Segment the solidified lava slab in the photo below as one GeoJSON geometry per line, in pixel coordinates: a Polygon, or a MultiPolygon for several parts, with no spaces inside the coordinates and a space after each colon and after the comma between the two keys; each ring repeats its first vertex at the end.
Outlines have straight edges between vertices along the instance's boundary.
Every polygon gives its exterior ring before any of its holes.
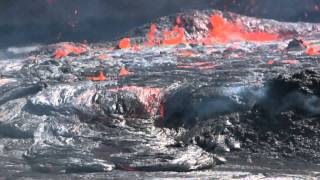
{"type": "Polygon", "coordinates": [[[218,153],[223,153],[240,150],[240,146],[252,153],[259,153],[274,157],[279,156],[289,158],[299,158],[318,163],[319,161],[319,106],[319,73],[307,70],[300,73],[284,76],[282,75],[266,82],[262,87],[243,88],[232,96],[222,93],[228,89],[214,90],[215,86],[197,87],[187,87],[188,90],[182,90],[167,99],[165,113],[164,126],[172,128],[184,127],[189,130],[185,132],[178,139],[187,144],[194,143],[210,151],[218,153]]]}
{"type": "MultiPolygon", "coordinates": [[[[209,169],[242,152],[249,156],[241,157],[245,162],[252,155],[263,158],[277,158],[284,161],[288,160],[311,161],[315,164],[320,162],[319,135],[319,84],[320,80],[319,69],[320,52],[319,43],[319,24],[301,23],[285,23],[268,20],[252,18],[215,10],[211,11],[191,11],[174,16],[164,17],[155,22],[132,31],[130,36],[115,42],[95,44],[79,44],[69,42],[40,47],[31,53],[0,61],[0,134],[5,153],[1,153],[2,163],[19,162],[30,168],[25,168],[18,165],[3,168],[0,171],[62,173],[122,171],[132,172],[155,171],[173,171],[180,172],[209,169]],[[228,33],[223,32],[224,27],[228,33]]],[[[251,162],[252,167],[259,162],[251,162]]]]}

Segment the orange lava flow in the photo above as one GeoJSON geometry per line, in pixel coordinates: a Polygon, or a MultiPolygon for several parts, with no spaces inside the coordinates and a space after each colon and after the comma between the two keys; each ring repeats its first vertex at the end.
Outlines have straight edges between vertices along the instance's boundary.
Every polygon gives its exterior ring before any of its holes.
{"type": "Polygon", "coordinates": [[[223,43],[231,41],[244,41],[242,40],[249,41],[269,41],[278,40],[279,38],[277,34],[272,34],[264,32],[247,32],[240,26],[236,24],[226,21],[222,16],[218,15],[215,15],[211,16],[210,21],[213,27],[209,35],[211,37],[218,41],[223,43]]]}
{"type": "MultiPolygon", "coordinates": [[[[254,32],[247,32],[244,27],[235,23],[229,22],[220,15],[212,15],[209,20],[213,28],[204,36],[208,38],[198,39],[186,39],[186,32],[183,27],[183,23],[179,15],[177,18],[174,27],[170,30],[165,30],[162,32],[158,32],[157,25],[155,24],[151,24],[150,29],[146,36],[147,40],[143,45],[147,47],[151,47],[163,45],[164,46],[178,45],[184,43],[201,43],[205,44],[222,43],[226,43],[234,41],[250,41],[261,42],[268,41],[279,40],[279,35],[260,31],[254,32]]],[[[135,46],[132,46],[129,38],[123,38],[119,43],[119,48],[123,49],[128,48],[134,48],[134,50],[139,50],[139,48],[135,48],[135,46]]]]}
{"type": "Polygon", "coordinates": [[[121,77],[133,74],[133,73],[127,70],[127,69],[123,67],[120,69],[119,76],[121,77]]]}
{"type": "Polygon", "coordinates": [[[181,28],[177,26],[175,26],[172,31],[165,31],[163,32],[164,36],[163,43],[161,44],[166,45],[177,45],[183,43],[184,43],[185,39],[185,32],[184,28],[181,28]]]}
{"type": "Polygon", "coordinates": [[[306,53],[307,54],[311,56],[313,56],[320,55],[320,46],[316,47],[311,47],[307,48],[306,53]]]}
{"type": "Polygon", "coordinates": [[[185,42],[185,29],[183,27],[179,27],[183,24],[182,23],[180,16],[179,15],[176,19],[176,24],[173,29],[172,31],[164,31],[163,34],[164,34],[163,45],[177,45],[185,42]]]}
{"type": "Polygon", "coordinates": [[[152,24],[150,27],[150,30],[148,34],[147,35],[147,41],[145,44],[152,47],[157,45],[158,47],[162,41],[162,45],[166,46],[173,45],[177,45],[185,42],[185,29],[181,27],[179,27],[182,23],[180,17],[177,17],[176,21],[176,25],[174,26],[172,30],[165,30],[158,34],[162,34],[162,38],[157,38],[156,34],[158,30],[157,31],[157,26],[156,24],[152,24]]]}
{"type": "Polygon", "coordinates": [[[122,39],[121,39],[119,43],[119,47],[120,49],[124,49],[131,48],[131,43],[130,38],[124,38],[122,39]]]}
{"type": "Polygon", "coordinates": [[[101,71],[100,71],[98,76],[91,77],[87,77],[87,79],[94,81],[105,81],[107,79],[103,72],[101,71]]]}
{"type": "Polygon", "coordinates": [[[72,53],[78,55],[82,54],[83,53],[87,52],[88,48],[84,45],[80,46],[76,46],[66,43],[64,44],[54,52],[54,57],[57,59],[61,59],[59,58],[65,57],[71,54],[72,53]]]}
{"type": "Polygon", "coordinates": [[[147,33],[147,37],[148,39],[146,44],[148,45],[146,46],[152,46],[159,45],[159,43],[156,39],[157,26],[156,24],[152,24],[150,28],[150,30],[148,34],[147,33]]]}
{"type": "Polygon", "coordinates": [[[270,60],[266,63],[270,65],[274,64],[274,61],[273,60],[270,60]]]}

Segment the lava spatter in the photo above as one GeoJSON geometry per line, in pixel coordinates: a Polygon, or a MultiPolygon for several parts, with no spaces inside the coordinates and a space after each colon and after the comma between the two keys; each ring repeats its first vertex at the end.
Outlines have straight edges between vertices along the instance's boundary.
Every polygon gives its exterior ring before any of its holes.
{"type": "Polygon", "coordinates": [[[159,40],[157,38],[157,34],[156,36],[157,30],[157,25],[155,24],[151,24],[150,29],[150,31],[147,36],[148,39],[147,46],[151,46],[152,47],[158,45],[159,47],[160,43],[159,40]]]}
{"type": "Polygon", "coordinates": [[[307,48],[306,53],[311,56],[313,56],[320,55],[320,46],[318,47],[319,46],[314,47],[310,46],[312,47],[307,48]]]}
{"type": "Polygon", "coordinates": [[[124,67],[121,67],[120,71],[119,72],[119,76],[122,77],[126,76],[131,75],[134,73],[129,71],[124,67]]]}
{"type": "Polygon", "coordinates": [[[264,32],[258,32],[260,31],[254,32],[249,32],[245,31],[243,27],[234,23],[231,23],[225,20],[222,16],[218,15],[214,15],[210,17],[210,21],[212,26],[212,29],[210,33],[210,37],[213,38],[219,42],[223,42],[223,43],[231,41],[271,41],[278,40],[279,38],[277,34],[272,34],[264,32]]]}
{"type": "MultiPolygon", "coordinates": [[[[225,43],[235,41],[245,41],[262,42],[279,40],[280,36],[275,33],[269,33],[261,31],[255,31],[249,32],[240,24],[233,23],[228,21],[221,15],[216,14],[209,17],[208,18],[211,28],[205,35],[203,31],[202,38],[196,39],[188,39],[186,36],[186,32],[185,25],[183,24],[180,16],[177,16],[176,20],[171,30],[165,29],[161,30],[157,29],[157,24],[154,23],[150,25],[150,29],[146,36],[147,40],[144,44],[145,46],[150,47],[162,45],[163,46],[169,46],[183,44],[183,43],[190,44],[206,44],[208,45],[216,43],[225,43]]],[[[123,48],[131,48],[128,45],[128,39],[126,38],[120,41],[119,45],[123,48]]]]}
{"type": "Polygon", "coordinates": [[[131,42],[130,38],[124,38],[122,39],[121,39],[119,43],[119,47],[120,49],[124,49],[131,48],[131,42]]]}
{"type": "Polygon", "coordinates": [[[98,76],[88,77],[86,78],[93,81],[105,81],[107,78],[102,71],[100,71],[98,76]]]}
{"type": "Polygon", "coordinates": [[[88,51],[88,48],[84,45],[80,45],[78,46],[67,43],[64,43],[60,46],[62,47],[59,47],[55,50],[54,55],[54,57],[57,59],[61,59],[59,58],[65,57],[71,54],[74,54],[79,55],[88,51]]]}

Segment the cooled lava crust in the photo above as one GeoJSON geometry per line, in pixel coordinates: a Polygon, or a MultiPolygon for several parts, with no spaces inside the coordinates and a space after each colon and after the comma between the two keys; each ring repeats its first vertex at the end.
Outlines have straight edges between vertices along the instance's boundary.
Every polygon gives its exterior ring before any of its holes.
{"type": "Polygon", "coordinates": [[[211,168],[239,155],[238,159],[255,164],[251,157],[257,157],[265,159],[295,160],[304,161],[316,164],[320,162],[320,75],[319,71],[320,53],[320,24],[300,23],[288,23],[245,17],[236,14],[214,11],[190,11],[173,16],[163,17],[155,22],[132,31],[118,42],[94,44],[63,43],[40,47],[29,54],[17,55],[15,59],[0,60],[0,132],[1,172],[23,173],[28,172],[70,173],[78,172],[133,171],[190,171],[211,168]],[[15,165],[7,166],[8,162],[15,165]]]}

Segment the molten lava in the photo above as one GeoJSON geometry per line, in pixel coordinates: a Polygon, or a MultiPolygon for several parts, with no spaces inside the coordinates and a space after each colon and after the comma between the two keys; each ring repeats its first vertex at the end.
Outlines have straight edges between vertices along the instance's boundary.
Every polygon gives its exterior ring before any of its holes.
{"type": "Polygon", "coordinates": [[[172,31],[165,30],[163,33],[164,38],[163,41],[163,45],[177,45],[185,42],[185,29],[182,27],[180,27],[182,23],[181,24],[181,19],[179,15],[176,20],[176,25],[174,26],[172,31]]]}
{"type": "Polygon", "coordinates": [[[132,74],[133,74],[133,73],[129,71],[124,67],[123,66],[120,70],[119,75],[121,77],[126,76],[132,74]]]}
{"type": "Polygon", "coordinates": [[[311,46],[307,48],[306,53],[307,54],[311,56],[313,56],[320,55],[320,46],[311,46]]]}
{"type": "Polygon", "coordinates": [[[87,77],[87,79],[94,81],[105,81],[107,79],[103,72],[101,71],[100,71],[98,76],[91,77],[87,77]]]}
{"type": "Polygon", "coordinates": [[[150,30],[148,34],[147,35],[148,41],[147,44],[146,42],[147,46],[152,46],[159,45],[160,43],[156,38],[157,26],[156,24],[152,24],[150,28],[150,30]]]}
{"type": "Polygon", "coordinates": [[[88,51],[88,50],[87,46],[83,45],[79,46],[75,46],[68,43],[64,43],[60,48],[56,49],[55,53],[54,51],[54,57],[57,59],[61,59],[59,58],[65,57],[71,54],[74,54],[79,55],[88,51]]]}
{"type": "Polygon", "coordinates": [[[120,40],[119,44],[119,48],[122,49],[132,48],[131,47],[131,42],[130,38],[122,38],[124,39],[120,40]]]}
{"type": "Polygon", "coordinates": [[[185,32],[184,28],[180,28],[177,26],[175,26],[172,31],[164,31],[164,36],[163,45],[177,45],[183,43],[184,43],[185,37],[185,32]]]}
{"type": "Polygon", "coordinates": [[[211,24],[213,28],[209,34],[209,37],[213,38],[218,42],[227,43],[225,42],[236,41],[271,41],[279,39],[278,35],[276,34],[272,34],[264,32],[246,32],[242,26],[226,21],[222,16],[218,15],[212,15],[210,19],[211,24]]]}
{"type": "MultiPolygon", "coordinates": [[[[234,41],[255,41],[260,42],[278,40],[279,38],[278,34],[274,34],[270,33],[257,31],[258,32],[247,32],[244,27],[235,23],[229,22],[220,15],[213,15],[210,17],[210,21],[212,28],[207,35],[205,33],[204,37],[208,37],[203,39],[186,39],[185,30],[180,16],[177,17],[174,27],[170,30],[166,30],[158,33],[157,24],[152,24],[149,31],[146,36],[147,40],[144,44],[144,46],[150,47],[163,45],[164,46],[178,45],[184,43],[191,43],[195,44],[200,43],[206,44],[221,43],[226,43],[234,41]]],[[[130,48],[134,48],[136,51],[140,50],[137,45],[132,46],[129,38],[125,38],[119,41],[119,48],[123,49],[130,48]]]]}

